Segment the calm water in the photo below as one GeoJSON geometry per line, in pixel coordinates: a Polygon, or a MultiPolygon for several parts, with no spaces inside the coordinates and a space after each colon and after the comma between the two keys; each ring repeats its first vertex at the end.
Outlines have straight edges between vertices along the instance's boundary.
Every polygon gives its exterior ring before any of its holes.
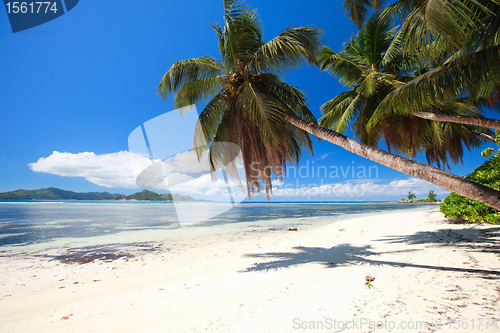
{"type": "MultiPolygon", "coordinates": [[[[170,203],[120,203],[98,202],[47,203],[37,202],[10,203],[4,202],[0,204],[0,246],[13,245],[25,245],[42,243],[61,238],[80,238],[112,235],[127,231],[162,230],[177,229],[184,226],[179,223],[174,205],[170,203]]],[[[260,224],[279,219],[297,219],[315,217],[334,217],[339,220],[351,214],[380,212],[393,210],[421,208],[421,205],[405,205],[394,203],[249,203],[243,203],[222,214],[201,223],[190,225],[189,228],[204,227],[215,225],[249,223],[260,224]]],[[[209,209],[217,204],[209,203],[186,203],[194,211],[201,211],[209,209]]]]}

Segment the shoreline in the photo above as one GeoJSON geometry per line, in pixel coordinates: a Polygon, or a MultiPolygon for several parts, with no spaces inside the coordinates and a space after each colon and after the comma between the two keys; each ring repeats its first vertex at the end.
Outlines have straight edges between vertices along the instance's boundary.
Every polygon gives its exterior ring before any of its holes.
{"type": "MultiPolygon", "coordinates": [[[[451,224],[433,207],[428,208],[355,215],[318,226],[298,226],[298,231],[245,229],[224,233],[224,227],[215,228],[211,234],[200,234],[192,244],[179,237],[177,245],[158,242],[157,246],[137,248],[133,256],[110,260],[101,260],[80,264],[65,264],[48,256],[0,256],[0,327],[7,332],[34,331],[95,332],[152,331],[184,332],[208,330],[227,332],[247,332],[370,331],[368,326],[358,329],[321,329],[316,326],[331,324],[331,320],[344,321],[365,319],[374,322],[387,320],[396,324],[406,321],[425,321],[427,326],[415,331],[427,332],[437,328],[431,323],[441,321],[439,332],[471,331],[454,318],[474,319],[496,318],[500,330],[500,258],[500,226],[451,224]],[[365,277],[368,273],[375,277],[372,289],[365,286],[365,277]]],[[[396,329],[379,328],[375,331],[401,331],[396,329]]],[[[491,326],[485,331],[497,331],[491,326]]]]}

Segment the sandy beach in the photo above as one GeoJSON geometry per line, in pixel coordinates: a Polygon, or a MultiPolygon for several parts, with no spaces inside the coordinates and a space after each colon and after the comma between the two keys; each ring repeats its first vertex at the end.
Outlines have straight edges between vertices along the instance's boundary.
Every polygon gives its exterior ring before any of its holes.
{"type": "Polygon", "coordinates": [[[297,231],[278,230],[267,232],[249,230],[199,235],[195,243],[179,247],[162,244],[116,259],[96,260],[81,264],[46,255],[2,253],[0,257],[0,332],[7,332],[259,332],[402,332],[453,332],[500,331],[500,226],[452,224],[445,219],[435,205],[428,208],[357,216],[318,227],[297,227],[297,231]],[[371,289],[365,284],[367,275],[374,277],[371,289]]]}

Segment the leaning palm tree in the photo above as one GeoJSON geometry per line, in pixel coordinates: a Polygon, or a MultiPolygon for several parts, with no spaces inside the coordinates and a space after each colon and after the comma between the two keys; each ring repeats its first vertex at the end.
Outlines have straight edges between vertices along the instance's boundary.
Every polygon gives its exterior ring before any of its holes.
{"type": "MultiPolygon", "coordinates": [[[[311,27],[287,27],[277,37],[266,43],[262,40],[262,31],[256,11],[245,7],[235,0],[224,0],[225,25],[222,29],[218,24],[211,24],[218,37],[220,60],[206,56],[174,63],[164,76],[158,88],[158,92],[164,99],[169,95],[175,93],[174,106],[179,107],[198,103],[203,100],[210,100],[199,116],[199,120],[209,147],[209,159],[212,171],[224,166],[234,178],[238,178],[235,160],[237,153],[235,149],[226,149],[225,144],[211,145],[215,142],[223,142],[232,143],[228,147],[237,147],[241,150],[248,195],[261,189],[260,180],[264,183],[267,197],[272,189],[271,174],[281,179],[285,172],[287,163],[298,163],[303,148],[312,152],[312,143],[307,133],[289,124],[285,119],[285,115],[296,115],[312,123],[316,123],[315,118],[307,106],[304,94],[297,88],[287,84],[278,76],[307,63],[314,64],[320,43],[321,31],[311,27]]],[[[196,145],[199,153],[207,147],[196,145]]]]}
{"type": "MultiPolygon", "coordinates": [[[[491,131],[476,127],[450,123],[439,123],[411,115],[392,115],[379,121],[369,129],[368,124],[378,106],[389,93],[413,79],[416,73],[421,73],[427,69],[413,57],[408,57],[400,53],[401,35],[396,35],[397,28],[393,28],[389,18],[372,15],[365,23],[359,32],[348,41],[341,52],[337,53],[325,46],[320,57],[321,69],[330,73],[339,79],[341,83],[350,88],[347,92],[342,93],[322,106],[323,116],[320,121],[321,126],[334,129],[339,132],[346,132],[350,124],[355,137],[362,142],[376,147],[381,139],[385,141],[389,152],[393,150],[411,157],[424,152],[429,163],[436,163],[438,167],[449,167],[449,159],[454,163],[462,162],[463,146],[478,148],[483,142],[480,133],[491,136],[491,131]]],[[[461,111],[467,114],[479,115],[475,109],[456,103],[438,111],[442,113],[457,113],[461,111]]]]}
{"type": "Polygon", "coordinates": [[[314,117],[307,107],[304,94],[297,88],[286,84],[278,75],[308,63],[315,63],[320,41],[320,31],[309,27],[291,27],[285,29],[275,38],[264,44],[256,12],[245,8],[237,0],[224,0],[225,26],[212,25],[218,36],[220,60],[210,57],[200,57],[174,63],[164,76],[157,91],[164,99],[174,93],[174,107],[181,107],[209,100],[199,118],[209,150],[209,155],[212,171],[223,166],[236,178],[236,166],[228,161],[233,161],[236,154],[234,147],[241,149],[248,194],[260,190],[260,179],[264,184],[268,195],[272,189],[271,170],[278,179],[283,176],[287,163],[299,162],[302,147],[310,150],[312,146],[308,133],[340,146],[351,152],[406,174],[415,176],[462,195],[500,209],[500,192],[466,180],[433,167],[397,156],[348,138],[338,133],[318,126],[314,117]],[[213,145],[217,142],[228,142],[234,145],[213,145]]]}

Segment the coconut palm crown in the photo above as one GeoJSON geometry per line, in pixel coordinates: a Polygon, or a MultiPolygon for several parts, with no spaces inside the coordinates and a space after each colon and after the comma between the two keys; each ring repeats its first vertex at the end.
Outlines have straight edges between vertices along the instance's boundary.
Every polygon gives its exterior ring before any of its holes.
{"type": "MultiPolygon", "coordinates": [[[[351,128],[355,137],[362,142],[376,147],[381,139],[385,141],[388,149],[413,157],[420,153],[424,153],[429,163],[436,163],[438,167],[450,167],[449,160],[453,163],[461,162],[463,153],[463,145],[468,148],[477,147],[483,142],[476,132],[486,131],[479,127],[450,123],[442,123],[420,118],[410,114],[390,115],[373,120],[373,116],[379,106],[390,93],[413,79],[417,75],[429,70],[430,66],[414,57],[400,53],[401,41],[401,34],[397,32],[397,27],[393,27],[390,18],[373,15],[366,20],[360,31],[347,42],[341,52],[336,53],[326,46],[322,49],[320,59],[321,69],[328,72],[339,79],[341,83],[351,89],[339,95],[322,105],[323,116],[320,121],[320,125],[342,133],[351,128]]],[[[458,113],[476,116],[480,114],[474,109],[463,104],[456,103],[444,105],[437,111],[441,113],[458,113]]]]}
{"type": "MultiPolygon", "coordinates": [[[[386,17],[390,16],[402,22],[400,32],[402,39],[401,47],[404,54],[410,54],[424,61],[431,59],[434,63],[431,70],[421,73],[405,84],[393,90],[378,107],[370,125],[388,115],[414,114],[419,117],[438,119],[444,121],[465,123],[500,129],[500,121],[493,119],[483,119],[481,113],[467,117],[457,117],[452,114],[443,114],[439,111],[443,103],[454,102],[458,99],[468,98],[468,103],[474,104],[480,108],[485,103],[498,109],[500,85],[500,18],[500,0],[398,0],[384,10],[382,16],[386,17]],[[436,105],[438,110],[422,110],[436,105]]],[[[367,0],[368,5],[373,3],[367,0]]]]}
{"type": "Polygon", "coordinates": [[[225,23],[223,28],[216,23],[211,23],[218,39],[220,59],[206,56],[175,62],[162,78],[157,93],[164,99],[174,94],[174,107],[178,108],[203,102],[208,102],[198,118],[204,133],[203,141],[208,143],[203,146],[195,139],[194,145],[199,157],[207,147],[212,174],[219,168],[224,168],[235,180],[239,181],[235,159],[241,151],[248,195],[261,191],[261,179],[265,187],[267,198],[272,190],[272,175],[280,180],[286,174],[286,165],[296,163],[300,160],[303,148],[312,153],[312,142],[306,132],[291,125],[285,119],[285,115],[295,115],[316,124],[315,118],[307,106],[306,97],[301,90],[285,83],[279,75],[308,64],[315,64],[321,38],[321,31],[312,27],[287,27],[276,37],[266,43],[263,42],[262,28],[256,11],[243,5],[238,0],[224,0],[225,23]]]}

